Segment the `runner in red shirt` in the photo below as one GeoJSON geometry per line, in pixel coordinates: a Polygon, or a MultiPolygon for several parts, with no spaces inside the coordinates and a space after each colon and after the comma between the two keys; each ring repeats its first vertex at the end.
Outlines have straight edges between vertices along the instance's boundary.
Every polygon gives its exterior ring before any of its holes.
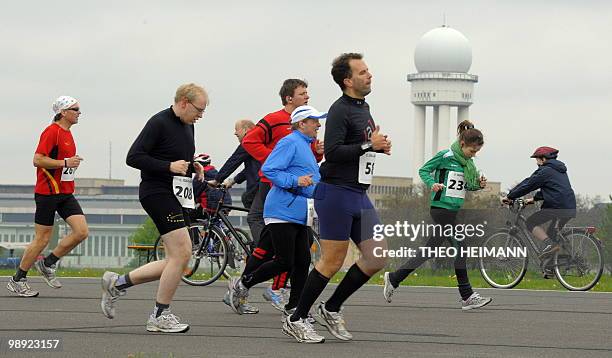
{"type": "Polygon", "coordinates": [[[15,276],[11,277],[7,286],[8,290],[24,297],[33,297],[38,296],[38,292],[30,288],[26,276],[28,271],[33,265],[49,286],[57,289],[62,287],[55,274],[56,264],[59,259],[68,253],[88,236],[88,227],[82,210],[78,202],[73,195],[75,172],[83,159],[76,154],[76,148],[70,128],[77,123],[81,113],[77,100],[68,96],[61,96],[53,104],[53,110],[55,114],[53,121],[42,133],[32,162],[37,169],[37,179],[35,189],[36,212],[35,217],[35,238],[26,248],[15,276]],[[52,235],[56,211],[66,221],[73,231],[60,240],[57,247],[45,258],[37,261],[36,259],[47,246],[52,235]]]}
{"type": "MultiPolygon", "coordinates": [[[[279,92],[283,108],[278,111],[268,114],[255,125],[245,136],[242,141],[242,145],[249,154],[263,165],[279,140],[291,133],[291,114],[295,108],[308,104],[309,97],[306,82],[299,79],[287,79],[283,83],[279,92]]],[[[260,171],[260,181],[258,191],[252,203],[247,219],[254,240],[257,245],[242,274],[249,274],[266,261],[271,260],[274,255],[274,250],[271,239],[262,234],[265,225],[263,215],[265,199],[271,187],[271,183],[260,171]]],[[[284,273],[274,278],[273,284],[264,291],[264,298],[272,304],[274,308],[283,311],[288,298],[288,292],[284,290],[288,277],[288,273],[284,273]]],[[[312,149],[318,162],[323,159],[323,142],[315,141],[312,145],[312,149]]],[[[223,301],[228,304],[228,292],[223,301]]],[[[246,302],[242,302],[241,307],[246,307],[246,302]]]]}

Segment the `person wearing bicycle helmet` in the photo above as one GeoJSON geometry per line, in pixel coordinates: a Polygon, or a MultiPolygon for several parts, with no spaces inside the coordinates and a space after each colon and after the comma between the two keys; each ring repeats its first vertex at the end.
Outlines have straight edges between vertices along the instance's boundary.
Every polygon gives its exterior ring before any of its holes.
{"type": "MultiPolygon", "coordinates": [[[[533,198],[526,199],[525,204],[532,204],[537,201],[542,201],[541,210],[531,215],[526,221],[527,228],[536,238],[543,242],[544,246],[541,257],[549,256],[560,248],[554,241],[555,231],[555,225],[549,225],[547,232],[541,227],[544,223],[558,221],[557,227],[561,228],[572,218],[576,217],[576,199],[567,174],[567,168],[565,164],[557,159],[559,151],[551,147],[544,146],[536,149],[530,157],[536,159],[538,169],[529,177],[525,179],[511,190],[502,200],[506,204],[538,189],[533,198]]],[[[550,274],[545,271],[545,279],[550,274]]]]}
{"type": "MultiPolygon", "coordinates": [[[[201,164],[204,171],[204,181],[200,181],[198,178],[194,178],[193,183],[194,193],[194,197],[196,201],[196,204],[200,204],[200,211],[195,215],[202,215],[207,211],[212,211],[216,210],[219,201],[221,197],[221,193],[219,189],[207,185],[207,181],[212,181],[218,175],[218,171],[216,169],[211,163],[211,158],[208,154],[202,153],[194,156],[194,162],[201,164]]],[[[224,197],[224,204],[228,205],[232,205],[231,193],[224,197]]]]}
{"type": "MultiPolygon", "coordinates": [[[[472,159],[484,144],[483,134],[470,121],[464,120],[457,127],[458,137],[449,149],[442,150],[420,168],[419,174],[424,183],[431,189],[431,204],[430,214],[435,224],[444,227],[448,225],[455,226],[458,212],[463,205],[466,191],[475,191],[486,187],[486,178],[480,174],[472,159]]],[[[466,257],[458,254],[455,259],[454,265],[458,288],[461,298],[461,310],[468,310],[483,307],[493,300],[489,297],[483,297],[472,289],[466,267],[466,257]]],[[[394,272],[385,272],[384,277],[383,296],[389,304],[395,289],[417,268],[430,258],[417,251],[417,256],[410,259],[394,272]]],[[[460,252],[460,248],[464,246],[464,242],[448,236],[433,234],[426,243],[427,247],[439,247],[445,238],[460,252]]]]}

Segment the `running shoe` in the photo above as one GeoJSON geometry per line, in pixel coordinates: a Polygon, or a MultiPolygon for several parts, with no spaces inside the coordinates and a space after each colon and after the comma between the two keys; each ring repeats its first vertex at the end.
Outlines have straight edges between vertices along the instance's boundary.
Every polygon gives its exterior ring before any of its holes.
{"type": "Polygon", "coordinates": [[[351,340],[353,337],[351,333],[346,330],[345,323],[343,316],[342,309],[338,312],[330,312],[325,309],[325,302],[321,302],[317,307],[315,311],[315,318],[318,323],[326,327],[330,333],[340,340],[351,340]]]}
{"type": "Polygon", "coordinates": [[[290,317],[286,317],[283,322],[282,331],[287,336],[295,338],[298,342],[303,343],[323,343],[325,340],[325,338],[317,333],[311,323],[304,319],[293,322],[290,321],[290,317]]]}
{"type": "Polygon", "coordinates": [[[247,303],[246,299],[248,298],[248,289],[243,285],[241,281],[241,277],[234,277],[229,280],[229,295],[230,307],[234,312],[238,314],[242,314],[239,308],[241,304],[247,303]]]}
{"type": "Polygon", "coordinates": [[[116,282],[120,276],[118,274],[113,272],[108,271],[103,274],[101,282],[102,290],[101,308],[103,313],[107,318],[112,319],[115,317],[115,309],[114,304],[121,296],[125,296],[128,292],[125,290],[120,290],[115,287],[116,282]]]}
{"type": "Polygon", "coordinates": [[[39,292],[32,289],[29,285],[26,278],[22,278],[22,279],[18,281],[14,281],[13,277],[10,277],[9,281],[7,285],[7,289],[12,292],[17,294],[18,296],[25,297],[37,297],[39,294],[39,292]]]}
{"type": "Polygon", "coordinates": [[[384,276],[384,282],[383,295],[385,299],[388,303],[392,303],[392,297],[395,289],[396,289],[392,284],[389,277],[390,273],[385,271],[384,276]]]}
{"type": "Polygon", "coordinates": [[[462,310],[467,310],[476,309],[484,306],[488,304],[492,301],[492,298],[488,297],[484,297],[480,296],[480,294],[476,292],[474,292],[469,298],[465,300],[461,300],[462,306],[462,310]]]}
{"type": "Polygon", "coordinates": [[[177,333],[183,333],[188,331],[190,327],[189,324],[180,323],[180,318],[171,313],[169,310],[165,310],[157,319],[154,315],[150,315],[146,327],[147,331],[152,332],[177,333]]]}
{"type": "Polygon", "coordinates": [[[34,266],[37,271],[48,285],[53,288],[58,289],[62,287],[62,284],[57,280],[56,275],[56,265],[52,265],[51,267],[47,267],[44,263],[44,260],[40,259],[35,262],[34,266]]]}
{"type": "Polygon", "coordinates": [[[265,300],[269,301],[274,308],[282,312],[287,301],[283,291],[285,289],[274,290],[268,286],[262,295],[265,300]]]}
{"type": "MultiPolygon", "coordinates": [[[[259,312],[259,308],[246,302],[246,298],[245,300],[246,303],[240,304],[239,309],[239,310],[243,312],[240,314],[256,314],[259,312]]],[[[227,290],[222,301],[227,305],[229,306],[231,305],[229,297],[230,293],[227,290]]]]}

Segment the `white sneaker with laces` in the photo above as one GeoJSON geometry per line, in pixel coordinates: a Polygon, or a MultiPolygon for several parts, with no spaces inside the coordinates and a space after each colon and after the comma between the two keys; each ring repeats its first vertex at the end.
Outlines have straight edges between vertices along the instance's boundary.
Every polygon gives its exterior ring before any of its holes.
{"type": "Polygon", "coordinates": [[[345,323],[343,316],[342,309],[338,312],[330,312],[325,309],[325,302],[321,302],[317,307],[315,311],[315,317],[316,321],[327,328],[329,332],[337,338],[341,340],[352,340],[353,337],[351,333],[346,330],[345,323]]]}
{"type": "Polygon", "coordinates": [[[53,265],[50,267],[45,266],[43,258],[35,262],[34,266],[36,270],[41,276],[48,285],[53,288],[58,289],[62,287],[62,284],[57,280],[56,273],[56,265],[53,265]]]}
{"type": "Polygon", "coordinates": [[[312,324],[305,319],[301,319],[294,322],[290,322],[290,317],[286,317],[283,322],[282,331],[287,336],[295,338],[298,342],[303,343],[323,343],[325,340],[325,338],[317,333],[314,328],[312,324]]]}
{"type": "Polygon", "coordinates": [[[152,332],[177,333],[183,333],[188,331],[190,327],[189,324],[180,323],[180,318],[171,313],[169,310],[165,310],[157,319],[154,315],[150,315],[146,327],[147,331],[152,332]]]}
{"type": "Polygon", "coordinates": [[[115,317],[115,310],[114,303],[122,296],[124,296],[128,293],[124,290],[118,290],[115,286],[117,279],[118,281],[119,275],[113,272],[108,271],[104,273],[101,281],[102,291],[101,308],[103,313],[107,318],[112,319],[115,317]]]}
{"type": "Polygon", "coordinates": [[[15,293],[19,296],[24,297],[37,297],[39,294],[39,292],[32,289],[29,285],[26,278],[22,278],[22,279],[18,281],[14,281],[13,277],[10,277],[9,281],[7,285],[7,289],[11,292],[15,293]]]}
{"type": "Polygon", "coordinates": [[[484,297],[480,296],[480,294],[476,292],[474,292],[467,300],[463,300],[461,301],[462,305],[462,310],[468,310],[480,308],[488,304],[492,301],[492,298],[488,297],[484,297]]]}

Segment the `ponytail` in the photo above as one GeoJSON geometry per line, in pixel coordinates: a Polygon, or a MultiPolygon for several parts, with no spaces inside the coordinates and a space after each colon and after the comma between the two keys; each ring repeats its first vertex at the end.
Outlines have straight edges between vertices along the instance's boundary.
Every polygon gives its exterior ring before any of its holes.
{"type": "Polygon", "coordinates": [[[458,140],[463,142],[467,145],[483,145],[484,143],[483,135],[481,131],[475,128],[473,123],[468,120],[465,120],[458,124],[457,130],[458,140]]]}

